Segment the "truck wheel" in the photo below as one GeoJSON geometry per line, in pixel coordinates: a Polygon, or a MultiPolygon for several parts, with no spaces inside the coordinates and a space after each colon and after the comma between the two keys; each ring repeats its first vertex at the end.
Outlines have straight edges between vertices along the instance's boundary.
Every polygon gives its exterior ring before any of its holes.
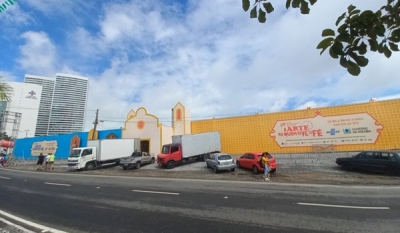
{"type": "Polygon", "coordinates": [[[95,167],[93,163],[87,163],[85,167],[85,170],[93,170],[95,167]]]}
{"type": "Polygon", "coordinates": [[[173,161],[169,161],[167,164],[167,168],[169,169],[173,169],[175,166],[175,162],[173,161]]]}
{"type": "Polygon", "coordinates": [[[141,166],[142,165],[138,162],[137,162],[135,167],[137,168],[135,169],[139,169],[141,166]]]}
{"type": "Polygon", "coordinates": [[[214,173],[218,173],[218,169],[215,165],[213,169],[214,171],[214,173]]]}
{"type": "Polygon", "coordinates": [[[155,163],[155,159],[153,157],[151,160],[151,164],[154,164],[155,163]]]}
{"type": "Polygon", "coordinates": [[[127,167],[123,167],[123,170],[127,170],[127,167]]]}

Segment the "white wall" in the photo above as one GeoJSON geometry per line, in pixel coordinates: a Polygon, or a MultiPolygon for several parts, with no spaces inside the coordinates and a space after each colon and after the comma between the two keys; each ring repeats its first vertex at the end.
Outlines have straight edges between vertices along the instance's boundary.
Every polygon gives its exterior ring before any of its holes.
{"type": "MultiPolygon", "coordinates": [[[[7,82],[13,89],[13,94],[11,98],[11,101],[7,103],[7,111],[14,112],[18,112],[22,114],[18,137],[16,138],[22,138],[28,135],[28,137],[33,137],[35,133],[37,119],[38,115],[40,99],[41,98],[42,86],[36,84],[32,84],[15,82],[7,82]],[[26,130],[30,130],[27,133],[26,130]]],[[[6,131],[9,136],[11,136],[12,132],[13,123],[7,123],[6,131]]]]}

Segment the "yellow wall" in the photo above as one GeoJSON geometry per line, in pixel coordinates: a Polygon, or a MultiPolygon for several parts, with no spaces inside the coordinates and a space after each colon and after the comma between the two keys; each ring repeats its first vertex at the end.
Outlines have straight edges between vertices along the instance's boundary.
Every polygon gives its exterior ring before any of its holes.
{"type": "Polygon", "coordinates": [[[387,149],[400,148],[400,98],[395,100],[381,101],[332,107],[316,108],[284,112],[271,113],[218,119],[214,119],[195,121],[191,121],[191,133],[198,133],[214,131],[218,131],[221,133],[222,151],[234,154],[239,154],[250,151],[268,151],[273,153],[312,152],[312,146],[302,147],[292,147],[280,148],[270,134],[275,125],[276,121],[299,119],[300,118],[311,118],[316,116],[318,110],[322,116],[329,116],[345,114],[367,113],[377,120],[377,123],[383,125],[383,129],[375,144],[341,145],[336,145],[335,148],[338,151],[361,150],[366,149],[387,149]]]}

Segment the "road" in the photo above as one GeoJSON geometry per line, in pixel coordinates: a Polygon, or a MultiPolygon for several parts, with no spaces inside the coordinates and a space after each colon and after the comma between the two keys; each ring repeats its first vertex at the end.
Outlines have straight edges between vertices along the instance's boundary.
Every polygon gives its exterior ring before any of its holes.
{"type": "Polygon", "coordinates": [[[246,182],[187,180],[152,178],[94,176],[75,174],[62,174],[47,172],[18,171],[5,169],[0,169],[0,211],[11,214],[28,221],[66,232],[203,232],[379,232],[398,232],[400,214],[399,187],[372,187],[350,186],[345,187],[321,185],[282,184],[270,182],[246,182]]]}

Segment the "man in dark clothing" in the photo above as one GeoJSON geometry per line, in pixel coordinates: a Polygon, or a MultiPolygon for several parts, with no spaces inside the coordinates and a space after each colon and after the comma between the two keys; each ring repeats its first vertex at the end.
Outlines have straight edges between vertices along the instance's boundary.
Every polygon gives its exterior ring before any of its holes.
{"type": "Polygon", "coordinates": [[[38,157],[37,166],[37,170],[42,170],[42,166],[44,161],[44,157],[45,158],[41,152],[40,155],[38,157]]]}

